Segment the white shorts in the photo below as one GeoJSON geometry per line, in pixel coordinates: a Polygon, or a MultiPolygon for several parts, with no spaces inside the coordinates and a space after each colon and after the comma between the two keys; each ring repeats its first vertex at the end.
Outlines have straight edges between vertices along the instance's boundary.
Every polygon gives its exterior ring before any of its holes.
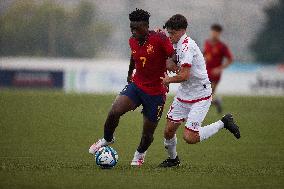
{"type": "Polygon", "coordinates": [[[177,98],[175,98],[167,114],[167,119],[175,123],[186,122],[185,126],[189,129],[194,131],[198,131],[201,126],[204,119],[209,109],[211,104],[212,98],[210,98],[206,100],[202,100],[198,102],[192,103],[188,103],[179,101],[177,98]]]}

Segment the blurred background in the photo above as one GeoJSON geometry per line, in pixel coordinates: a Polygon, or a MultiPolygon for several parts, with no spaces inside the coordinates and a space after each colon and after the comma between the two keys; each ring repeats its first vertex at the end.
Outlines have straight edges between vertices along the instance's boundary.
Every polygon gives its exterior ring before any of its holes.
{"type": "MultiPolygon", "coordinates": [[[[195,0],[156,1],[152,0],[106,0],[102,1],[92,0],[0,0],[0,89],[9,88],[57,89],[69,92],[116,93],[120,91],[126,83],[127,72],[130,53],[128,42],[130,34],[128,14],[136,8],[143,8],[151,13],[150,28],[161,28],[166,20],[174,14],[180,13],[186,16],[189,21],[188,33],[197,43],[202,50],[205,41],[208,37],[211,23],[219,23],[225,28],[221,38],[230,48],[234,56],[234,63],[225,72],[221,83],[218,88],[218,93],[228,95],[284,95],[284,25],[284,0],[205,0],[201,1],[195,0]]],[[[175,91],[177,86],[173,86],[171,92],[175,91]]]]}

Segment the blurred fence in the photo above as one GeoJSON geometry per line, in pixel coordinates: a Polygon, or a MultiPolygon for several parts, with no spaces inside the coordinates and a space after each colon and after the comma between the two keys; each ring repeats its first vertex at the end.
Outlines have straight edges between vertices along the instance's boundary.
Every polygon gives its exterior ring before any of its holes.
{"type": "MultiPolygon", "coordinates": [[[[122,90],[126,83],[126,77],[128,69],[128,60],[112,60],[82,59],[62,59],[12,58],[2,58],[0,61],[0,88],[24,88],[41,89],[45,88],[52,89],[61,89],[67,92],[86,93],[117,93],[122,90]]],[[[223,73],[222,79],[217,91],[219,94],[230,95],[284,95],[284,65],[275,65],[271,66],[255,64],[235,63],[223,73]]],[[[171,85],[171,94],[177,90],[178,84],[171,85]]]]}

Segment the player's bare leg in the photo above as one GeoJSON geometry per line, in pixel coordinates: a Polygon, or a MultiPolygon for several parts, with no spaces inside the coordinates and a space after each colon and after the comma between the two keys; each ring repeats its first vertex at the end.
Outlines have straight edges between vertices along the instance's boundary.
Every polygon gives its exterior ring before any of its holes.
{"type": "Polygon", "coordinates": [[[167,150],[168,154],[168,158],[162,162],[159,166],[160,167],[169,167],[178,166],[180,165],[180,161],[177,155],[176,146],[177,145],[177,141],[176,132],[179,127],[182,124],[180,123],[174,122],[167,119],[167,122],[166,127],[164,131],[164,143],[165,147],[167,150]]]}
{"type": "Polygon", "coordinates": [[[158,122],[153,122],[149,120],[146,116],[143,116],[143,129],[141,138],[140,143],[134,155],[131,165],[137,166],[141,166],[144,162],[147,150],[153,141],[154,139],[154,133],[156,128],[158,124],[158,122]]]}
{"type": "Polygon", "coordinates": [[[236,124],[231,114],[226,114],[222,119],[209,125],[202,127],[199,128],[199,131],[195,131],[187,128],[185,128],[184,133],[184,140],[189,144],[195,144],[201,141],[205,140],[214,135],[220,130],[223,128],[227,129],[228,130],[238,139],[240,138],[240,133],[239,128],[236,124]]]}
{"type": "Polygon", "coordinates": [[[104,125],[104,137],[107,141],[111,141],[113,138],[113,134],[115,130],[118,125],[120,117],[127,112],[135,109],[136,108],[136,104],[127,96],[121,95],[119,95],[115,100],[110,111],[109,110],[108,116],[104,125]]]}
{"type": "Polygon", "coordinates": [[[215,93],[218,83],[219,82],[216,82],[212,81],[211,84],[213,97],[212,104],[215,105],[218,113],[222,113],[223,109],[222,106],[222,102],[221,98],[217,97],[216,97],[215,93]]]}
{"type": "Polygon", "coordinates": [[[185,127],[184,132],[183,139],[189,144],[195,144],[199,142],[200,142],[200,138],[199,133],[198,131],[190,130],[186,128],[185,127]]]}
{"type": "Polygon", "coordinates": [[[89,153],[94,154],[97,150],[103,146],[105,146],[114,143],[114,139],[113,134],[115,130],[118,125],[120,117],[127,112],[135,109],[136,108],[136,104],[128,97],[124,95],[120,95],[118,96],[117,96],[109,112],[106,120],[104,126],[104,138],[103,138],[99,140],[90,147],[89,152],[89,153]]]}
{"type": "Polygon", "coordinates": [[[212,94],[216,94],[215,93],[217,86],[217,82],[211,82],[212,94]]]}

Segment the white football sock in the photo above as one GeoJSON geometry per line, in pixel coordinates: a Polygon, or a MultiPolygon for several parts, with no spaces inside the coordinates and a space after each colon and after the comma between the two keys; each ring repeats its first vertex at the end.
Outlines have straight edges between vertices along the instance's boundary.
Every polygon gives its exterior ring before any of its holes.
{"type": "Polygon", "coordinates": [[[213,123],[209,125],[202,127],[200,127],[199,131],[200,141],[206,140],[207,139],[215,134],[221,129],[224,127],[224,123],[220,120],[218,121],[213,123]]]}
{"type": "Polygon", "coordinates": [[[176,147],[177,143],[177,138],[175,134],[173,138],[168,140],[166,139],[164,139],[164,144],[167,150],[168,154],[171,159],[175,159],[177,155],[176,147]]]}

